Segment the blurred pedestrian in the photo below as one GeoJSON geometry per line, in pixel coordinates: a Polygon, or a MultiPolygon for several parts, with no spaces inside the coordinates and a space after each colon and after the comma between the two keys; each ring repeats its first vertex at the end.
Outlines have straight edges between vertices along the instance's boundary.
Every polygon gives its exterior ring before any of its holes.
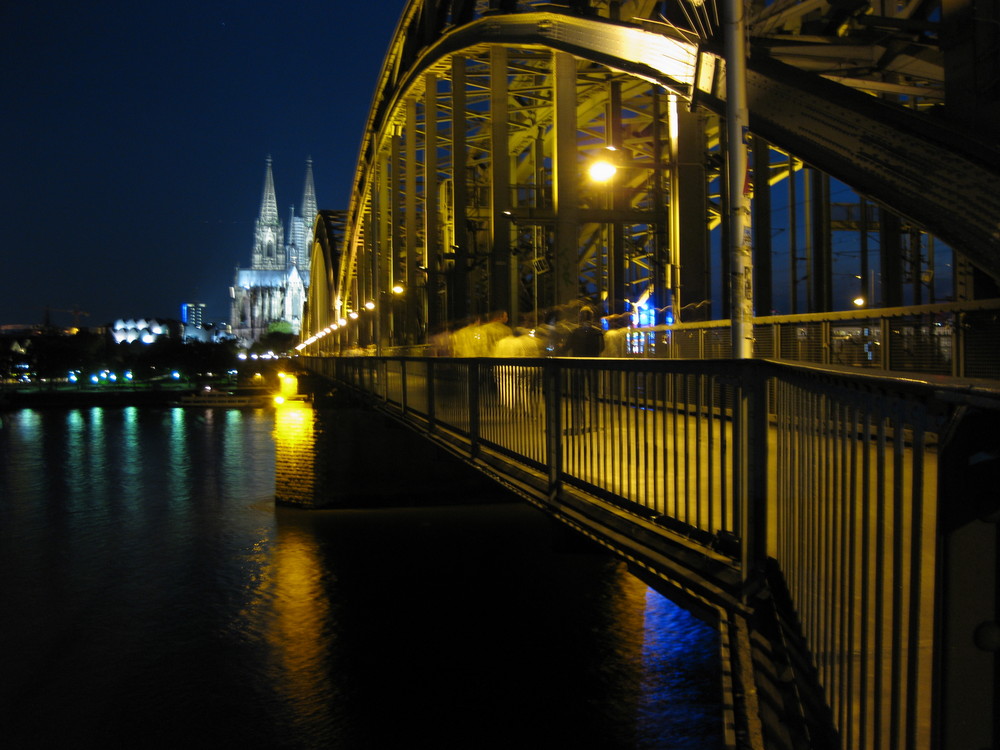
{"type": "MultiPolygon", "coordinates": [[[[588,431],[597,427],[597,394],[596,379],[599,373],[595,369],[580,367],[570,367],[570,390],[569,397],[572,404],[571,424],[566,428],[566,432],[573,434],[588,431]]],[[[563,356],[582,357],[599,357],[604,347],[604,331],[595,324],[595,313],[592,307],[585,305],[579,309],[577,326],[571,330],[566,338],[561,351],[563,356]]]]}

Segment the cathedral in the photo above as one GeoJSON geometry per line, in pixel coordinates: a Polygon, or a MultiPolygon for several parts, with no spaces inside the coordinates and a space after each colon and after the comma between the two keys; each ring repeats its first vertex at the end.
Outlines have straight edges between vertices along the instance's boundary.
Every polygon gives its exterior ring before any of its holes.
{"type": "Polygon", "coordinates": [[[305,181],[300,213],[296,215],[294,205],[291,209],[287,226],[283,225],[278,211],[270,157],[268,156],[259,215],[256,221],[250,268],[236,268],[234,285],[230,288],[232,332],[243,345],[248,346],[270,330],[299,333],[309,280],[309,256],[312,244],[313,223],[317,210],[311,159],[307,159],[305,181]]]}

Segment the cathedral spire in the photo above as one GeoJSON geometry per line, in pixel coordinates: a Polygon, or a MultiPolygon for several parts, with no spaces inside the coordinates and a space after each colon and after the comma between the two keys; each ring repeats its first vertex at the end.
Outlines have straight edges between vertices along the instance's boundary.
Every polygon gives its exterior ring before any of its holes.
{"type": "Polygon", "coordinates": [[[255,270],[282,270],[285,266],[284,232],[278,213],[270,155],[267,156],[264,186],[261,202],[260,213],[255,225],[254,248],[252,253],[251,268],[255,270]]]}
{"type": "Polygon", "coordinates": [[[310,229],[311,228],[318,210],[313,179],[312,164],[311,156],[306,159],[306,173],[303,193],[301,214],[302,218],[310,229]]]}
{"type": "Polygon", "coordinates": [[[259,220],[263,224],[272,225],[278,222],[278,212],[271,164],[272,160],[269,154],[266,160],[266,169],[264,187],[262,195],[259,220]]]}

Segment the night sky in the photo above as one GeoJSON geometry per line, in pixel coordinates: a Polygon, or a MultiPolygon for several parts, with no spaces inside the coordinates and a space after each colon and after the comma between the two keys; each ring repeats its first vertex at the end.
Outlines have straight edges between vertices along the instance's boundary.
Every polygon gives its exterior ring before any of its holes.
{"type": "Polygon", "coordinates": [[[73,315],[58,310],[82,309],[81,325],[101,326],[121,317],[177,318],[182,301],[205,301],[209,320],[229,322],[228,291],[236,265],[248,267],[268,154],[272,157],[279,211],[286,223],[291,204],[300,205],[307,157],[312,157],[319,208],[344,210],[378,71],[406,0],[304,0],[280,1],[180,0],[167,4],[116,0],[80,1],[6,0],[0,4],[0,140],[6,144],[0,204],[2,214],[0,324],[41,323],[49,305],[53,324],[72,325],[73,315]]]}

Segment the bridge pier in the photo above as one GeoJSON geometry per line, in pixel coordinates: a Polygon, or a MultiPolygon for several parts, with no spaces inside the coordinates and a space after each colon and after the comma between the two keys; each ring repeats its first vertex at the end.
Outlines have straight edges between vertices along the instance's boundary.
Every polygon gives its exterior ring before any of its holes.
{"type": "Polygon", "coordinates": [[[309,406],[278,410],[275,421],[276,475],[276,504],[310,509],[397,507],[511,501],[511,496],[486,477],[437,444],[422,439],[400,423],[379,412],[342,398],[335,398],[333,402],[314,409],[309,406]]]}

